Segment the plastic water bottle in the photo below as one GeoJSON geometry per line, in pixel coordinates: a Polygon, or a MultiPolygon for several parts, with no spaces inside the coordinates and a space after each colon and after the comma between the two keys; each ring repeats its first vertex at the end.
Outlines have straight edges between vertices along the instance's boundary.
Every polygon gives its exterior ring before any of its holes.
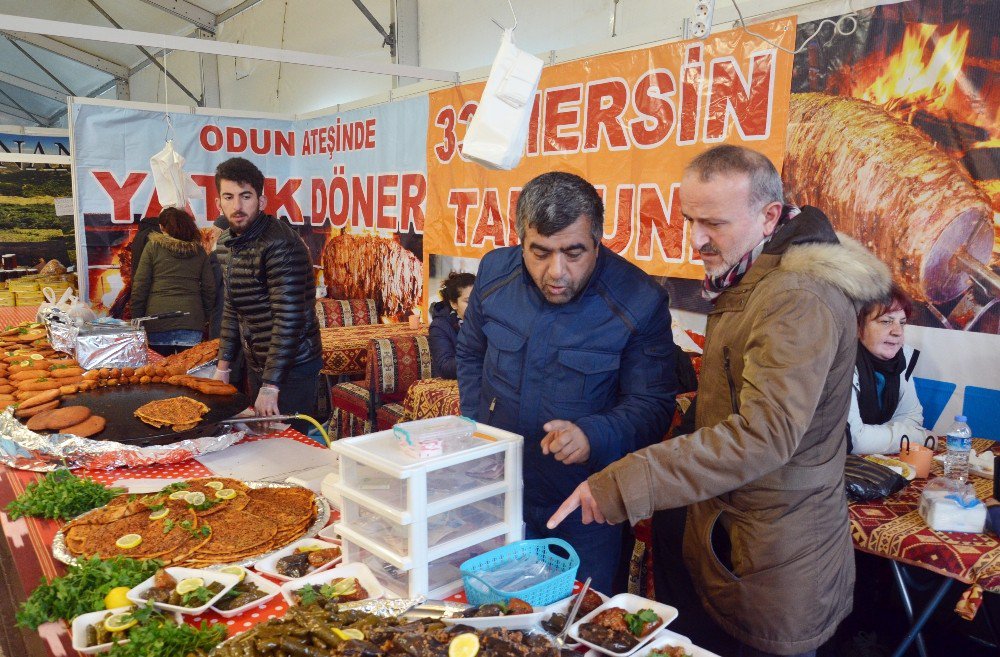
{"type": "Polygon", "coordinates": [[[953,425],[947,430],[947,450],[944,463],[944,469],[945,477],[963,483],[967,481],[969,468],[969,456],[971,448],[971,430],[966,422],[967,418],[963,415],[957,415],[953,425]]]}

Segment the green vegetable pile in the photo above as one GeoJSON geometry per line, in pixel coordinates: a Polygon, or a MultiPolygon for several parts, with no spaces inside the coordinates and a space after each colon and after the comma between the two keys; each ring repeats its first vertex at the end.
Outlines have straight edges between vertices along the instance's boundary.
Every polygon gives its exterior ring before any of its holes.
{"type": "Polygon", "coordinates": [[[96,558],[80,561],[77,565],[69,567],[67,575],[40,584],[31,594],[26,602],[21,605],[16,614],[17,625],[35,630],[41,624],[62,619],[70,620],[78,615],[103,609],[105,596],[113,587],[124,586],[133,587],[151,577],[162,564],[154,560],[141,561],[123,557],[115,557],[107,560],[96,558]]]}
{"type": "Polygon", "coordinates": [[[107,657],[202,657],[225,639],[227,633],[225,624],[216,624],[210,625],[206,622],[202,622],[199,627],[182,624],[174,624],[171,619],[158,619],[146,624],[136,625],[129,633],[129,643],[115,645],[106,653],[107,657]]]}
{"type": "Polygon", "coordinates": [[[91,479],[77,477],[67,470],[58,470],[50,473],[42,480],[28,484],[24,493],[7,506],[6,510],[12,520],[27,516],[69,520],[87,511],[105,505],[116,496],[125,492],[123,488],[108,488],[91,479]]]}

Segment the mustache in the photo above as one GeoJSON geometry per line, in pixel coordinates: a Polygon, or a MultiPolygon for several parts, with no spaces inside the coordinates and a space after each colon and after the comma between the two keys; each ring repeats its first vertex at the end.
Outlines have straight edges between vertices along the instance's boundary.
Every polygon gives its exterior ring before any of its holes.
{"type": "Polygon", "coordinates": [[[699,253],[709,255],[722,255],[719,249],[713,245],[709,243],[702,246],[698,248],[699,253]]]}

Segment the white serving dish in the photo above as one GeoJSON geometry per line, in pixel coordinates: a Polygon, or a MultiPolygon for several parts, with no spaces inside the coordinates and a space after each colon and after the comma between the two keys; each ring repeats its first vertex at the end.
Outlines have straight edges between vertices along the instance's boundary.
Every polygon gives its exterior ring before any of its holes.
{"type": "Polygon", "coordinates": [[[281,586],[281,593],[290,606],[297,604],[292,596],[293,592],[308,585],[322,585],[341,578],[355,578],[359,583],[369,594],[368,599],[378,599],[383,597],[385,593],[384,589],[367,566],[359,563],[354,563],[339,566],[322,572],[314,573],[302,578],[291,580],[281,586]]]}
{"type": "Polygon", "coordinates": [[[127,643],[129,639],[86,647],[86,628],[100,621],[109,613],[121,613],[134,608],[130,606],[101,610],[80,615],[74,618],[71,625],[72,645],[75,651],[88,655],[106,651],[116,643],[127,643]]]}
{"type": "MultiPolygon", "coordinates": [[[[720,656],[696,645],[692,644],[688,638],[669,630],[664,630],[656,639],[648,644],[640,651],[634,654],[633,657],[647,657],[657,648],[680,646],[684,648],[692,657],[720,657],[720,656]]],[[[586,653],[585,657],[602,657],[603,653],[593,649],[586,653]]]]}
{"type": "MultiPolygon", "coordinates": [[[[220,582],[224,588],[200,607],[184,607],[153,601],[152,603],[155,607],[181,614],[194,615],[204,612],[239,581],[238,576],[211,570],[176,567],[167,567],[166,572],[179,582],[183,579],[191,577],[199,577],[205,580],[206,585],[213,582],[220,582]]],[[[137,604],[143,605],[147,603],[146,593],[153,588],[155,575],[129,590],[127,594],[128,599],[137,604]]]]}
{"type": "Polygon", "coordinates": [[[456,617],[447,618],[442,616],[441,621],[448,625],[465,625],[476,629],[497,628],[512,630],[524,630],[538,627],[545,614],[544,607],[534,607],[534,613],[511,615],[470,618],[456,617]]]}
{"type": "MultiPolygon", "coordinates": [[[[283,581],[292,581],[296,579],[278,573],[276,569],[277,562],[282,558],[291,555],[301,546],[319,546],[324,549],[334,547],[342,548],[340,541],[323,540],[315,538],[303,538],[292,543],[264,559],[254,563],[253,568],[257,571],[283,581]]],[[[341,562],[343,558],[343,552],[341,556],[308,573],[305,577],[325,571],[341,562]]]]}
{"type": "Polygon", "coordinates": [[[330,524],[318,532],[317,536],[322,539],[340,544],[340,535],[338,534],[336,524],[330,524]]]}
{"type": "Polygon", "coordinates": [[[211,610],[226,618],[231,618],[239,615],[247,611],[265,604],[278,595],[281,590],[279,585],[272,582],[266,578],[247,570],[245,574],[244,581],[249,581],[254,583],[261,591],[265,592],[265,596],[240,607],[230,610],[223,610],[213,606],[211,610]]]}
{"type": "Polygon", "coordinates": [[[628,593],[622,593],[613,597],[589,614],[573,623],[568,633],[571,638],[578,643],[613,657],[624,657],[635,654],[647,645],[671,622],[678,616],[677,608],[628,593]],[[623,608],[627,613],[636,613],[643,609],[650,609],[662,619],[662,623],[648,635],[640,640],[636,647],[626,652],[615,652],[584,640],[579,635],[579,628],[605,610],[614,607],[623,608]]]}
{"type": "MultiPolygon", "coordinates": [[[[542,616],[539,620],[539,624],[553,614],[561,613],[568,614],[573,603],[579,591],[575,591],[570,596],[544,607],[540,608],[543,612],[542,616]]],[[[565,644],[566,648],[576,648],[579,644],[569,638],[567,633],[567,638],[565,644]]],[[[609,600],[609,597],[598,591],[594,591],[601,599],[603,604],[609,600]]]]}

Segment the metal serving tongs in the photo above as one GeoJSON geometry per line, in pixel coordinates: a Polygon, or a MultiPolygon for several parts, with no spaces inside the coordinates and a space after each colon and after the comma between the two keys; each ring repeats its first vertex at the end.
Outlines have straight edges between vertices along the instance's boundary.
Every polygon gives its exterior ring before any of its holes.
{"type": "Polygon", "coordinates": [[[584,598],[589,589],[592,578],[588,577],[573,603],[567,616],[563,629],[557,636],[552,639],[553,646],[561,651],[565,648],[566,639],[565,638],[571,626],[575,621],[578,612],[584,598]]]}
{"type": "Polygon", "coordinates": [[[287,415],[262,416],[236,417],[218,422],[218,425],[224,425],[229,426],[238,424],[253,423],[261,423],[284,422],[292,420],[303,420],[310,423],[319,430],[326,443],[327,447],[331,447],[331,442],[328,433],[319,422],[310,416],[303,414],[289,414],[287,415]]]}
{"type": "Polygon", "coordinates": [[[130,319],[131,325],[135,328],[139,328],[143,323],[148,321],[178,317],[189,315],[190,313],[186,311],[172,311],[170,312],[130,319]]]}

